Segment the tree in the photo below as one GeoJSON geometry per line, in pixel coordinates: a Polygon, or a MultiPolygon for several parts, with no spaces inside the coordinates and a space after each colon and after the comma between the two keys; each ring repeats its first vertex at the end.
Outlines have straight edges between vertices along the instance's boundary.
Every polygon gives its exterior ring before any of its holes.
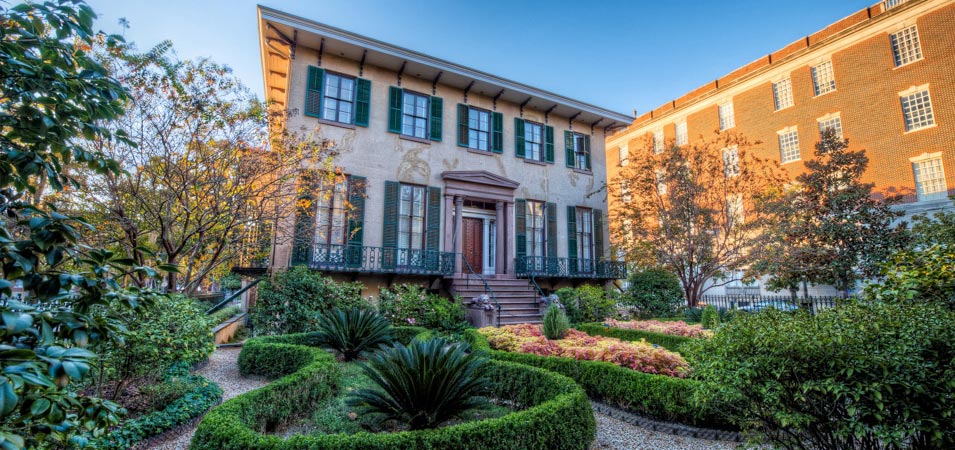
{"type": "Polygon", "coordinates": [[[848,151],[848,140],[841,139],[831,130],[826,130],[816,148],[814,158],[805,163],[807,171],[796,178],[796,183],[784,192],[761,204],[774,219],[767,224],[768,244],[760,253],[758,262],[753,267],[754,272],[771,276],[770,287],[778,289],[787,288],[795,291],[800,283],[829,284],[840,290],[844,298],[860,279],[878,276],[879,264],[905,245],[905,223],[894,224],[903,213],[892,210],[890,206],[896,199],[880,200],[873,197],[873,184],[860,182],[868,164],[865,150],[848,151]]]}
{"type": "Polygon", "coordinates": [[[101,434],[118,420],[119,406],[93,397],[79,396],[69,386],[85,377],[97,346],[115,340],[123,328],[115,313],[155,299],[153,291],[120,288],[119,281],[132,274],[148,276],[155,272],[108,250],[78,245],[89,224],[37,201],[43,193],[77,186],[76,180],[62,170],[68,165],[77,164],[104,175],[118,170],[118,164],[84,145],[87,140],[126,141],[126,136],[102,125],[122,114],[127,92],[87,51],[98,39],[111,52],[121,39],[92,32],[93,11],[79,0],[63,0],[0,7],[0,130],[0,269],[4,275],[0,283],[0,316],[5,327],[0,328],[0,448],[42,447],[82,447],[81,433],[101,434]],[[25,296],[21,301],[10,298],[15,284],[22,284],[25,296]]]}
{"type": "Polygon", "coordinates": [[[931,246],[937,244],[941,244],[955,247],[955,212],[949,211],[939,211],[930,216],[925,214],[916,215],[912,217],[911,236],[911,246],[917,249],[931,246]]]}
{"type": "Polygon", "coordinates": [[[689,306],[696,307],[707,289],[728,283],[725,276],[726,270],[744,267],[749,262],[750,250],[763,242],[757,225],[763,222],[763,212],[754,206],[757,199],[767,190],[782,184],[784,179],[778,165],[757,157],[749,150],[754,144],[737,134],[721,133],[714,139],[683,146],[671,146],[658,154],[650,144],[630,157],[630,163],[607,188],[618,206],[611,214],[612,230],[617,236],[623,251],[631,261],[651,261],[674,273],[679,279],[689,306]]]}

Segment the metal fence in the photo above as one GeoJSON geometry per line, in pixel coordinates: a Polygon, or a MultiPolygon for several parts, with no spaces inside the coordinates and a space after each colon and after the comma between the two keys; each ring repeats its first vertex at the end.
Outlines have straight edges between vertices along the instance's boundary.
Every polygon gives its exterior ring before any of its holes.
{"type": "Polygon", "coordinates": [[[701,303],[723,309],[749,311],[758,311],[772,307],[776,309],[788,311],[798,309],[803,309],[815,313],[822,309],[835,307],[841,298],[832,296],[819,296],[804,298],[795,298],[788,296],[744,295],[704,295],[701,303]]]}

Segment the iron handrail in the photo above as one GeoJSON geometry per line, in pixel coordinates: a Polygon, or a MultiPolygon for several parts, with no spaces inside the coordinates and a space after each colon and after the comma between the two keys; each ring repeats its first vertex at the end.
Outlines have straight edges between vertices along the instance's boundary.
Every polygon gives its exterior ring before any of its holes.
{"type": "Polygon", "coordinates": [[[232,295],[215,305],[208,309],[205,313],[207,315],[211,314],[222,308],[225,305],[231,302],[236,298],[240,296],[251,288],[257,285],[262,279],[255,280],[232,295]]]}
{"type": "Polygon", "coordinates": [[[485,290],[485,294],[488,294],[494,303],[498,313],[497,315],[496,326],[500,326],[500,319],[501,305],[497,300],[492,288],[482,274],[476,273],[467,259],[462,254],[462,258],[469,272],[466,274],[467,286],[470,286],[470,276],[475,275],[482,281],[485,290]]]}
{"type": "Polygon", "coordinates": [[[529,278],[533,285],[537,291],[540,297],[540,301],[544,301],[545,297],[543,290],[541,289],[539,285],[536,281],[535,276],[533,273],[529,273],[529,278]]]}

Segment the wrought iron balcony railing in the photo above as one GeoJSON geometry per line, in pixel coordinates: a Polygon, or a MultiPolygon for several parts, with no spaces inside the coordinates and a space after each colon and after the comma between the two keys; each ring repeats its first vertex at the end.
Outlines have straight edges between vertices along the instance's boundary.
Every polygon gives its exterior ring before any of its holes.
{"type": "Polygon", "coordinates": [[[623,279],[627,277],[626,263],[618,261],[573,258],[529,256],[515,258],[515,271],[518,277],[532,276],[538,278],[573,278],[596,279],[623,279]]]}
{"type": "Polygon", "coordinates": [[[316,245],[306,250],[298,249],[293,253],[292,265],[306,265],[311,269],[333,272],[393,273],[400,274],[427,275],[440,275],[449,276],[454,274],[454,253],[427,250],[403,249],[388,247],[374,247],[355,245],[316,245]]]}

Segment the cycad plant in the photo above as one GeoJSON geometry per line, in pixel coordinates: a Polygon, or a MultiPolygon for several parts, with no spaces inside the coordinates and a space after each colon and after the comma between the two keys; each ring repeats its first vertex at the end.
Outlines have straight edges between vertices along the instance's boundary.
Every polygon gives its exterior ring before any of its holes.
{"type": "Polygon", "coordinates": [[[482,395],[488,391],[491,383],[487,377],[488,361],[483,355],[469,352],[466,344],[450,342],[440,337],[424,341],[415,339],[407,347],[399,344],[370,356],[367,363],[362,366],[364,371],[380,389],[363,389],[352,393],[348,400],[349,405],[363,408],[364,412],[376,415],[380,421],[395,420],[413,430],[435,428],[452,419],[461,418],[463,413],[486,406],[487,401],[482,395]]]}
{"type": "Polygon", "coordinates": [[[553,302],[546,312],[543,318],[542,331],[546,338],[551,340],[562,339],[570,327],[569,322],[562,308],[553,302]]]}
{"type": "Polygon", "coordinates": [[[319,345],[328,347],[338,352],[345,361],[350,361],[358,357],[364,352],[374,350],[392,342],[391,324],[376,312],[355,307],[347,310],[335,309],[325,312],[319,317],[316,341],[319,345]]]}

